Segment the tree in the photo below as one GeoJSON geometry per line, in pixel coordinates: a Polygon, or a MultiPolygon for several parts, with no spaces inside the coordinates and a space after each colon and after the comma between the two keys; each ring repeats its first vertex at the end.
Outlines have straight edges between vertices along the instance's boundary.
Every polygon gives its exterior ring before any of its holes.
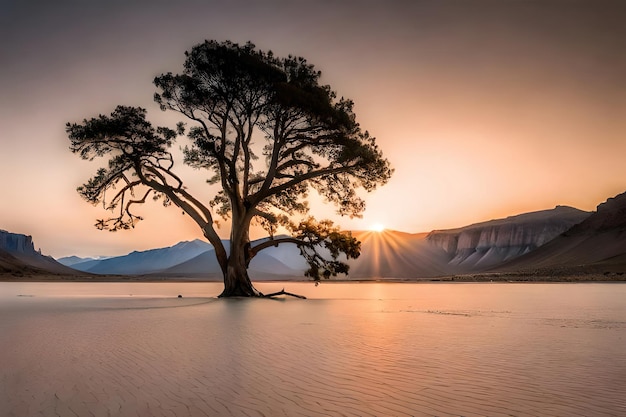
{"type": "Polygon", "coordinates": [[[144,203],[149,197],[180,208],[193,219],[213,246],[224,277],[225,288],[221,296],[260,296],[246,273],[251,260],[263,249],[285,243],[295,243],[310,266],[306,274],[316,280],[349,272],[344,259],[359,257],[360,243],[348,232],[342,232],[329,221],[317,221],[308,214],[307,195],[314,190],[336,205],[340,215],[359,216],[365,208],[364,202],[355,192],[358,187],[370,191],[387,182],[393,171],[372,137],[356,123],[352,100],[338,98],[329,86],[319,84],[321,73],[301,57],[276,58],[272,52],[258,51],[252,43],[241,46],[230,42],[205,41],[187,52],[182,74],[162,74],[153,80],[159,91],[154,98],[163,110],[172,110],[185,116],[190,127],[181,122],[176,128],[154,127],[146,118],[146,109],[119,105],[112,113],[66,125],[72,151],[87,160],[108,155],[108,167],[99,169],[78,191],[89,203],[102,203],[115,213],[111,218],[97,221],[97,228],[113,231],[132,228],[142,218],[133,211],[136,205],[144,203]],[[211,201],[201,201],[192,195],[174,171],[174,158],[169,150],[177,138],[186,133],[190,143],[183,148],[184,163],[210,173],[209,183],[219,185],[219,190],[211,201]],[[217,233],[215,215],[231,221],[230,252],[226,251],[217,233]],[[262,226],[269,235],[268,239],[252,247],[248,230],[254,223],[262,226]],[[290,234],[275,236],[280,227],[290,234]]]}

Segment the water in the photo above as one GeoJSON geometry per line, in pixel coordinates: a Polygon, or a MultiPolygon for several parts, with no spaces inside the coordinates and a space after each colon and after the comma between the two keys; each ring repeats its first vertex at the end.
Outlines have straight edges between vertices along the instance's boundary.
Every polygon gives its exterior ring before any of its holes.
{"type": "Polygon", "coordinates": [[[252,300],[247,299],[217,300],[222,285],[215,283],[0,283],[0,416],[62,415],[165,416],[245,415],[256,416],[296,415],[488,416],[603,416],[626,415],[626,285],[622,284],[366,283],[324,283],[317,287],[307,283],[262,283],[257,286],[263,293],[285,289],[310,299],[252,300]]]}

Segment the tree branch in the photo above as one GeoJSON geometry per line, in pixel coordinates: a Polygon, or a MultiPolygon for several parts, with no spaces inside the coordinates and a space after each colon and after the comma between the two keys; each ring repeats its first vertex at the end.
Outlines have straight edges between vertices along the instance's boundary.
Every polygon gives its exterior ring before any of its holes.
{"type": "Polygon", "coordinates": [[[205,236],[214,247],[219,264],[224,272],[227,262],[227,255],[223,244],[213,225],[212,217],[209,210],[195,199],[191,198],[194,203],[205,214],[209,215],[205,219],[196,209],[193,205],[179,197],[178,192],[182,194],[186,197],[190,195],[185,190],[179,189],[174,189],[165,182],[164,178],[153,168],[149,167],[148,170],[164,181],[164,184],[157,181],[148,179],[144,174],[141,168],[141,164],[137,162],[135,166],[135,171],[143,183],[157,191],[167,195],[173,203],[182,209],[199,225],[205,236]]]}
{"type": "Polygon", "coordinates": [[[264,192],[261,190],[254,195],[254,201],[261,201],[270,196],[286,190],[302,182],[327,175],[337,174],[345,172],[349,172],[354,169],[358,168],[359,164],[354,164],[356,165],[341,166],[333,168],[327,167],[323,169],[315,171],[311,171],[298,176],[291,180],[277,186],[271,188],[264,192]]]}
{"type": "Polygon", "coordinates": [[[250,249],[251,257],[255,256],[261,251],[270,247],[276,247],[281,244],[290,243],[296,244],[298,247],[303,246],[313,246],[322,242],[323,239],[318,240],[320,241],[310,242],[306,241],[292,237],[286,237],[278,239],[270,239],[255,246],[250,249]]]}

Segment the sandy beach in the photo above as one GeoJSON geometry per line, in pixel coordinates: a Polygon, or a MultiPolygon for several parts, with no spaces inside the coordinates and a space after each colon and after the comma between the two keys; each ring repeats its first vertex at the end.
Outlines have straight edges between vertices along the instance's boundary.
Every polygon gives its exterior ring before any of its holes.
{"type": "MultiPolygon", "coordinates": [[[[309,296],[307,300],[287,298],[278,300],[216,299],[220,284],[200,283],[143,284],[139,283],[0,283],[0,416],[294,416],[339,415],[450,416],[509,415],[524,416],[623,415],[626,411],[623,389],[626,385],[626,355],[622,345],[626,334],[626,287],[622,284],[321,284],[287,283],[287,289],[309,296]]],[[[276,283],[260,285],[262,291],[275,290],[276,283]]]]}

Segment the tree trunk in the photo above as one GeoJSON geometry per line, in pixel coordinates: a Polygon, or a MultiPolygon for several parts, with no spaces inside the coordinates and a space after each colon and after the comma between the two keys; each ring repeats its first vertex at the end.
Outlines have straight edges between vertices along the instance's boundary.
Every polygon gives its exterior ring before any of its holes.
{"type": "Polygon", "coordinates": [[[249,279],[248,270],[250,259],[250,242],[248,228],[246,222],[236,223],[233,219],[233,226],[231,230],[230,251],[226,268],[224,272],[224,289],[222,293],[219,297],[260,297],[264,295],[256,290],[249,279]]]}
{"type": "Polygon", "coordinates": [[[254,288],[249,278],[245,264],[238,264],[230,259],[224,277],[224,290],[218,297],[259,297],[263,295],[260,292],[254,288]]]}

